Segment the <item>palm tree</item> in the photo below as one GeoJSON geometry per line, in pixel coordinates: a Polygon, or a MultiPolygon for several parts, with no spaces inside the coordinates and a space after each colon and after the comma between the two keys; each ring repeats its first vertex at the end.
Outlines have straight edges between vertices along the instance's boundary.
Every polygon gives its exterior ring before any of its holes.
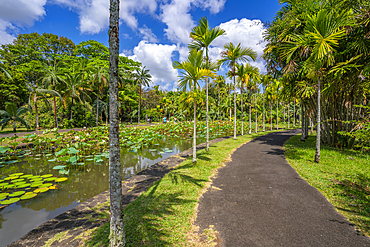
{"type": "Polygon", "coordinates": [[[287,40],[283,57],[289,63],[294,53],[300,53],[304,50],[310,52],[308,58],[305,62],[308,68],[314,71],[317,79],[317,126],[316,149],[314,162],[318,163],[320,159],[320,149],[321,115],[321,105],[320,101],[321,97],[321,82],[323,75],[323,69],[325,65],[329,66],[334,64],[335,60],[334,54],[338,45],[340,40],[346,36],[346,27],[355,25],[352,10],[339,12],[334,9],[330,12],[324,8],[315,14],[306,14],[307,23],[302,34],[290,35],[287,40]]]}
{"type": "Polygon", "coordinates": [[[236,66],[237,62],[241,61],[242,62],[246,62],[248,61],[247,57],[250,57],[254,62],[257,56],[257,53],[250,48],[243,48],[240,43],[235,47],[233,43],[232,44],[231,42],[224,45],[225,51],[221,52],[221,58],[218,63],[220,64],[218,65],[224,65],[224,64],[228,65],[231,69],[231,73],[233,77],[234,85],[234,139],[236,139],[236,82],[235,78],[236,72],[236,66]]]}
{"type": "Polygon", "coordinates": [[[13,132],[16,132],[16,121],[18,121],[22,123],[27,129],[31,129],[29,124],[26,120],[21,117],[24,113],[30,110],[29,108],[21,107],[17,109],[17,107],[15,103],[13,103],[7,102],[5,106],[5,112],[4,110],[0,110],[0,118],[4,118],[0,121],[1,129],[2,131],[9,121],[13,120],[13,132]]]}
{"type": "MultiPolygon", "coordinates": [[[[211,70],[207,69],[205,64],[203,62],[203,50],[195,51],[197,50],[191,50],[188,57],[186,61],[180,63],[176,61],[173,63],[173,67],[182,70],[181,73],[178,87],[184,91],[188,87],[195,92],[198,85],[199,87],[198,81],[207,77],[213,77],[214,75],[211,70]]],[[[194,111],[194,123],[193,144],[193,163],[196,164],[196,105],[196,100],[193,101],[194,111]]]]}
{"type": "MultiPolygon", "coordinates": [[[[189,44],[189,48],[198,50],[205,49],[206,54],[206,64],[208,65],[209,62],[208,49],[210,45],[216,38],[225,34],[225,30],[221,29],[220,27],[210,28],[208,21],[206,17],[202,17],[199,21],[198,25],[192,29],[191,34],[190,32],[190,37],[193,41],[189,44]]],[[[208,110],[209,112],[208,101],[208,79],[207,76],[205,80],[206,82],[206,112],[207,110],[206,117],[206,151],[209,151],[209,116],[208,110]]]]}
{"type": "Polygon", "coordinates": [[[265,132],[265,119],[266,121],[265,112],[265,92],[266,88],[270,83],[272,79],[273,78],[269,75],[263,75],[261,78],[262,87],[263,93],[263,132],[265,132]]]}
{"type": "Polygon", "coordinates": [[[47,98],[49,94],[50,95],[57,96],[61,99],[62,99],[59,93],[53,90],[44,89],[36,84],[31,84],[26,82],[26,85],[29,92],[29,100],[28,105],[29,103],[29,108],[32,109],[31,101],[32,103],[33,101],[35,108],[35,121],[36,121],[35,125],[35,129],[38,130],[39,126],[38,113],[37,100],[40,99],[44,99],[46,105],[50,107],[50,103],[47,98]]]}
{"type": "Polygon", "coordinates": [[[107,77],[108,77],[106,68],[100,65],[95,65],[93,68],[94,71],[91,77],[92,82],[96,85],[97,89],[97,93],[96,108],[97,108],[96,115],[96,126],[98,126],[99,112],[99,106],[101,89],[105,86],[107,85],[107,77]]]}
{"type": "Polygon", "coordinates": [[[137,69],[135,75],[134,74],[136,84],[139,86],[139,97],[138,116],[138,124],[140,124],[140,114],[141,100],[142,86],[149,86],[149,84],[151,81],[151,75],[149,74],[149,70],[145,69],[147,67],[145,66],[140,69],[137,69]]]}
{"type": "Polygon", "coordinates": [[[225,77],[221,75],[218,75],[213,81],[213,83],[217,89],[218,101],[217,105],[218,113],[218,118],[219,120],[220,111],[219,106],[220,108],[220,98],[221,90],[225,85],[225,77]]]}
{"type": "MultiPolygon", "coordinates": [[[[59,63],[56,59],[51,60],[52,65],[50,66],[47,64],[43,64],[43,68],[42,69],[45,74],[43,78],[42,77],[42,82],[47,86],[51,86],[53,91],[57,90],[56,89],[56,85],[61,82],[63,81],[62,75],[64,75],[64,73],[62,69],[65,65],[63,63],[59,63]]],[[[54,94],[53,98],[54,108],[54,112],[55,128],[58,128],[57,110],[56,101],[56,97],[54,94]]]]}

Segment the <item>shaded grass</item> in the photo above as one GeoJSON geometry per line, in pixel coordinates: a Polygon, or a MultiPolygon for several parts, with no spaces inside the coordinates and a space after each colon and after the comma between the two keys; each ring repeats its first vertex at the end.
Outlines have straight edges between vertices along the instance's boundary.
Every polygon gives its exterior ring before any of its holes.
{"type": "Polygon", "coordinates": [[[286,157],[289,163],[299,174],[304,179],[311,185],[315,187],[332,203],[336,210],[347,218],[351,222],[356,225],[356,229],[366,235],[370,237],[370,154],[351,150],[342,150],[330,147],[322,147],[321,152],[321,158],[319,164],[313,162],[315,153],[315,146],[316,136],[311,136],[304,142],[299,141],[300,136],[295,136],[287,141],[284,146],[286,150],[286,157]]]}
{"type": "MultiPolygon", "coordinates": [[[[258,136],[266,134],[268,132],[263,132],[256,134],[240,136],[235,141],[231,138],[210,146],[210,153],[207,153],[204,149],[197,152],[197,163],[194,165],[191,157],[187,159],[162,178],[161,180],[156,182],[145,192],[138,198],[124,209],[124,221],[127,240],[127,246],[213,246],[214,242],[207,240],[202,240],[195,232],[195,228],[193,224],[196,216],[196,210],[200,197],[210,185],[211,177],[217,172],[216,170],[229,160],[230,155],[236,148],[258,136]]],[[[109,240],[109,222],[93,232],[90,239],[86,242],[86,246],[108,246],[109,240]]],[[[205,232],[206,236],[215,235],[207,233],[214,231],[208,228],[205,232]]]]}

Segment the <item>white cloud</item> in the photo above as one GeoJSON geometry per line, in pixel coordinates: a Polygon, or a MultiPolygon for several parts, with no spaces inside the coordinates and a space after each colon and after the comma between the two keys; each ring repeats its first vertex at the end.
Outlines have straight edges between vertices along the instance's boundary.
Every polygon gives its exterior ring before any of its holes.
{"type": "Polygon", "coordinates": [[[158,42],[157,36],[154,34],[152,30],[145,25],[143,27],[138,29],[139,33],[143,36],[143,40],[144,40],[154,43],[158,42]]]}
{"type": "Polygon", "coordinates": [[[173,82],[177,80],[177,71],[172,66],[172,60],[173,52],[177,49],[176,45],[153,44],[143,40],[133,49],[133,56],[129,56],[129,58],[140,62],[149,69],[152,76],[153,85],[160,85],[164,89],[168,90],[172,89],[173,82]]]}
{"type": "Polygon", "coordinates": [[[215,14],[219,12],[223,7],[226,1],[227,0],[172,0],[171,3],[162,5],[161,10],[160,18],[168,27],[164,30],[165,34],[170,41],[177,43],[186,44],[190,42],[189,35],[191,30],[196,24],[189,13],[192,7],[199,7],[203,9],[209,9],[211,13],[215,14]]]}
{"type": "Polygon", "coordinates": [[[43,17],[46,13],[45,12],[44,5],[46,4],[46,0],[0,0],[0,44],[4,44],[11,43],[15,37],[8,32],[11,30],[17,30],[17,27],[30,26],[36,21],[43,17]]]}

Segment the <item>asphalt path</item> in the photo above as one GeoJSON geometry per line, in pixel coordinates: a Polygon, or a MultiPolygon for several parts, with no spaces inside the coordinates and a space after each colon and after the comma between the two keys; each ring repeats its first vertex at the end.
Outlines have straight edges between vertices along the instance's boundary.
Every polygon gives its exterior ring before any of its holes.
{"type": "Polygon", "coordinates": [[[283,145],[289,138],[298,133],[298,129],[268,134],[243,145],[232,154],[232,161],[218,171],[217,177],[213,179],[212,186],[201,198],[196,223],[202,231],[212,225],[218,232],[218,245],[234,247],[243,246],[261,246],[265,247],[272,246],[300,247],[307,246],[343,246],[347,247],[370,246],[370,239],[354,230],[354,225],[349,222],[341,215],[336,210],[317,189],[311,186],[297,174],[295,170],[289,165],[284,156],[283,145]]]}

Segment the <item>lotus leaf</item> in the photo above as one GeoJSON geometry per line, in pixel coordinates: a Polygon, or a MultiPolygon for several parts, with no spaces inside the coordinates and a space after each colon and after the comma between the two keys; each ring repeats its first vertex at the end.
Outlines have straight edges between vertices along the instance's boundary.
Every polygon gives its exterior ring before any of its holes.
{"type": "Polygon", "coordinates": [[[80,151],[74,148],[75,147],[71,147],[68,149],[68,153],[71,154],[76,154],[80,151]]]}
{"type": "Polygon", "coordinates": [[[55,158],[53,159],[48,160],[48,162],[54,162],[58,160],[55,158]]]}
{"type": "Polygon", "coordinates": [[[156,149],[149,149],[149,152],[156,152],[158,150],[156,149]]]}
{"type": "Polygon", "coordinates": [[[10,198],[9,200],[5,200],[0,202],[2,205],[8,205],[19,201],[21,199],[19,198],[10,198]]]}
{"type": "Polygon", "coordinates": [[[86,159],[86,161],[93,161],[95,159],[86,159]]]}
{"type": "Polygon", "coordinates": [[[63,174],[69,174],[69,170],[65,170],[63,169],[58,171],[60,172],[58,173],[63,174]]]}
{"type": "Polygon", "coordinates": [[[22,195],[26,193],[25,191],[17,191],[13,193],[8,195],[10,197],[14,197],[22,195]]]}
{"type": "Polygon", "coordinates": [[[55,182],[62,182],[67,180],[69,178],[65,177],[61,177],[56,179],[55,178],[55,182]]]}
{"type": "Polygon", "coordinates": [[[27,194],[26,194],[20,197],[21,200],[24,200],[32,198],[38,195],[35,193],[29,193],[27,194]]]}
{"type": "Polygon", "coordinates": [[[78,163],[75,165],[80,165],[80,166],[85,164],[83,163],[78,163]]]}
{"type": "Polygon", "coordinates": [[[54,170],[58,170],[63,169],[67,166],[65,165],[60,165],[53,167],[54,170]]]}
{"type": "Polygon", "coordinates": [[[52,154],[47,154],[44,156],[48,157],[53,155],[52,154]]]}

